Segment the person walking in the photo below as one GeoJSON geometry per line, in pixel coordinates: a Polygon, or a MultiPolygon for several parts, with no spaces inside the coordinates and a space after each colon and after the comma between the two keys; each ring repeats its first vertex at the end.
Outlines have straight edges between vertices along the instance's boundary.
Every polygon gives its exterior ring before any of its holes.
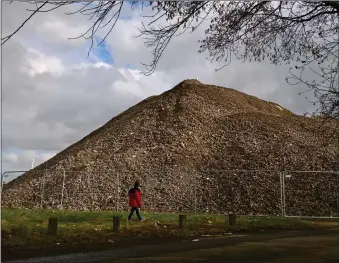
{"type": "Polygon", "coordinates": [[[135,211],[139,221],[143,221],[143,219],[140,214],[140,209],[142,206],[142,200],[141,196],[140,185],[139,181],[137,181],[134,183],[134,187],[130,189],[128,193],[129,201],[129,205],[131,208],[130,213],[128,217],[128,221],[130,221],[135,211]]]}

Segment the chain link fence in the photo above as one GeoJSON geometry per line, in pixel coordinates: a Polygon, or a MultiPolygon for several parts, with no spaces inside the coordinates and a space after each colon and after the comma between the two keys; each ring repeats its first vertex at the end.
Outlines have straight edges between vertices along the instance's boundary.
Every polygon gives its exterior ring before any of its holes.
{"type": "MultiPolygon", "coordinates": [[[[82,171],[52,170],[34,170],[29,171],[26,175],[13,179],[18,183],[6,190],[7,184],[4,185],[4,192],[2,196],[2,202],[5,206],[50,209],[88,210],[103,210],[124,211],[128,210],[128,191],[134,184],[136,180],[140,181],[143,200],[143,209],[148,211],[159,212],[210,213],[217,214],[234,213],[242,215],[280,215],[284,217],[301,216],[326,217],[337,217],[339,205],[339,172],[309,171],[302,171],[226,170],[184,171],[174,171],[168,169],[161,171],[140,172],[101,170],[82,171]]],[[[2,183],[7,176],[15,171],[2,173],[2,183]]]]}

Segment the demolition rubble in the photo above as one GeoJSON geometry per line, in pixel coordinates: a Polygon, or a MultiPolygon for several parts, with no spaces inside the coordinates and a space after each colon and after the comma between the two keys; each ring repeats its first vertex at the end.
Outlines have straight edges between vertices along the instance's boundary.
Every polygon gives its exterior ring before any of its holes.
{"type": "Polygon", "coordinates": [[[232,89],[203,84],[196,80],[185,80],[172,89],[158,96],[151,97],[130,108],[84,138],[61,152],[46,162],[9,183],[3,188],[2,207],[17,207],[86,210],[123,210],[127,208],[127,191],[136,179],[140,179],[144,202],[144,209],[151,211],[213,212],[224,213],[277,215],[281,213],[281,177],[285,180],[286,215],[336,215],[338,211],[338,176],[333,173],[301,173],[292,171],[303,171],[336,170],[338,142],[335,137],[335,122],[296,115],[274,103],[268,102],[232,89]]]}

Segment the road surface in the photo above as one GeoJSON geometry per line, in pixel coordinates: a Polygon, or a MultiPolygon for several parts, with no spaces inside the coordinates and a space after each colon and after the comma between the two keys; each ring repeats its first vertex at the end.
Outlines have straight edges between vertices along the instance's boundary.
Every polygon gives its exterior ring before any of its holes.
{"type": "Polygon", "coordinates": [[[82,263],[107,263],[111,262],[144,263],[149,262],[153,263],[164,262],[213,262],[239,262],[298,262],[298,254],[302,255],[303,262],[305,262],[305,255],[309,256],[306,262],[337,262],[338,256],[338,230],[333,230],[301,231],[293,231],[265,234],[254,234],[232,235],[215,238],[210,238],[206,237],[194,240],[182,240],[168,244],[137,246],[124,249],[114,249],[106,251],[86,253],[80,253],[58,256],[27,259],[12,261],[1,261],[5,263],[61,263],[65,262],[82,263]]]}

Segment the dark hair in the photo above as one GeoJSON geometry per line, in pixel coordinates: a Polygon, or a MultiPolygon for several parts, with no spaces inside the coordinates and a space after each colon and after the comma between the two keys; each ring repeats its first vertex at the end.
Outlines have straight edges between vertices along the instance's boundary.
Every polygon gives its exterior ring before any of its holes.
{"type": "Polygon", "coordinates": [[[137,180],[136,182],[135,180],[134,187],[139,187],[140,186],[140,182],[137,180]]]}

